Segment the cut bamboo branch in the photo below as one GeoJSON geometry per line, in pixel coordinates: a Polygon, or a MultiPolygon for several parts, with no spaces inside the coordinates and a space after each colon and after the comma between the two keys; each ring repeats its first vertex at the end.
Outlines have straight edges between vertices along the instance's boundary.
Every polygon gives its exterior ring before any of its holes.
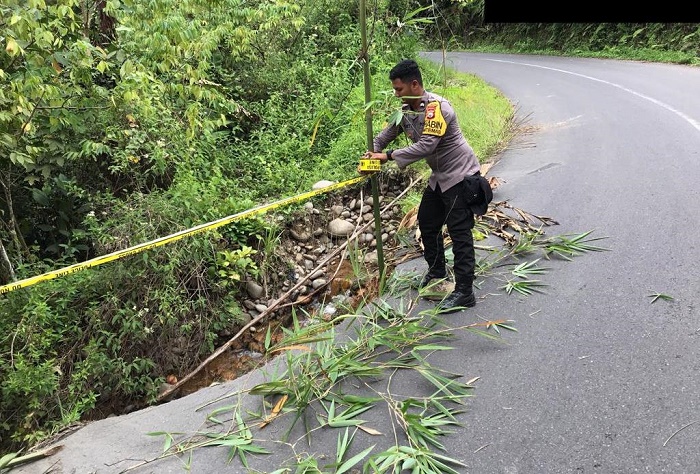
{"type": "MultiPolygon", "coordinates": [[[[271,304],[266,310],[262,312],[245,325],[231,338],[225,343],[218,348],[192,371],[169,388],[158,395],[156,401],[160,402],[167,399],[207,366],[210,363],[232,346],[235,341],[248,330],[270,314],[279,309],[282,304],[286,301],[293,292],[308,281],[308,277],[313,274],[318,270],[324,267],[346,248],[349,243],[357,238],[373,222],[369,222],[358,228],[342,245],[337,248],[318,265],[303,278],[271,304]]],[[[386,206],[381,210],[380,215],[384,214],[419,181],[413,179],[406,188],[386,206]]],[[[318,292],[327,285],[325,285],[315,290],[318,292]]]]}
{"type": "Polygon", "coordinates": [[[7,455],[0,458],[0,471],[4,471],[4,469],[11,469],[21,464],[32,462],[55,454],[62,449],[63,445],[58,445],[21,456],[10,457],[7,455]],[[1,461],[6,460],[5,463],[1,461]]]}

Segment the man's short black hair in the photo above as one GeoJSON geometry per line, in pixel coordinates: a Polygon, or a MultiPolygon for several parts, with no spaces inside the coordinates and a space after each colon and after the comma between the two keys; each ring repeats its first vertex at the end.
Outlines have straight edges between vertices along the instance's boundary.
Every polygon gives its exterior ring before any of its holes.
{"type": "Polygon", "coordinates": [[[415,60],[409,59],[405,59],[400,62],[390,70],[389,77],[391,81],[398,79],[407,83],[413,80],[417,80],[420,85],[423,85],[421,72],[419,67],[415,60]]]}

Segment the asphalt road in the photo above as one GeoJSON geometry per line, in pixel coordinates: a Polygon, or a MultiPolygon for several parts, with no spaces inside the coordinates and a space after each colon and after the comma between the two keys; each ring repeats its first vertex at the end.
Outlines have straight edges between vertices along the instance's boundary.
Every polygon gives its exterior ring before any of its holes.
{"type": "MultiPolygon", "coordinates": [[[[481,378],[463,437],[473,454],[468,458],[473,473],[700,473],[700,243],[697,232],[700,215],[700,68],[608,60],[477,54],[449,54],[448,66],[478,75],[504,93],[518,107],[518,113],[531,127],[531,133],[506,152],[491,173],[507,180],[497,196],[525,209],[557,219],[557,233],[595,232],[609,252],[588,254],[556,269],[546,280],[551,286],[546,293],[518,301],[501,297],[479,307],[479,313],[504,312],[518,320],[519,333],[508,348],[495,352],[466,346],[464,359],[481,378]],[[650,294],[669,294],[674,300],[651,302],[650,294]]],[[[440,62],[441,54],[429,55],[440,62]]]]}
{"type": "MultiPolygon", "coordinates": [[[[700,473],[700,254],[697,228],[700,215],[700,68],[624,61],[464,53],[448,54],[448,66],[483,77],[512,101],[527,130],[512,143],[489,173],[505,182],[495,191],[494,200],[505,200],[520,208],[560,223],[546,230],[548,234],[577,234],[590,231],[608,251],[586,253],[568,262],[560,260],[545,262],[550,271],[540,278],[547,285],[542,292],[527,296],[505,295],[494,278],[481,282],[477,307],[450,316],[456,325],[500,317],[513,320],[518,333],[503,333],[504,344],[466,333],[457,334],[451,350],[430,356],[433,366],[448,367],[478,381],[455,433],[443,440],[447,455],[465,463],[460,472],[482,474],[607,473],[700,473]],[[655,293],[673,297],[652,301],[655,293]]],[[[249,457],[250,470],[235,461],[229,464],[225,447],[195,450],[191,458],[173,456],[134,467],[159,455],[164,439],[145,435],[150,431],[195,432],[205,425],[205,416],[218,406],[237,403],[249,410],[259,409],[259,399],[229,395],[266,379],[265,371],[258,371],[235,381],[209,388],[170,403],[91,424],[59,441],[61,452],[12,472],[24,473],[150,473],[183,472],[189,464],[191,473],[272,472],[294,458],[308,456],[330,462],[335,452],[337,432],[316,431],[311,446],[302,441],[304,432],[292,431],[293,443],[280,443],[285,427],[274,424],[254,435],[274,453],[249,457]]],[[[393,393],[413,394],[426,388],[410,375],[396,375],[391,382],[393,393]]],[[[371,445],[391,446],[393,437],[358,434],[352,449],[357,452],[371,445]]],[[[369,417],[372,424],[385,433],[391,422],[380,410],[369,417]]],[[[414,260],[403,267],[420,270],[423,262],[414,260]]],[[[440,62],[441,53],[429,53],[429,57],[440,62]]]]}

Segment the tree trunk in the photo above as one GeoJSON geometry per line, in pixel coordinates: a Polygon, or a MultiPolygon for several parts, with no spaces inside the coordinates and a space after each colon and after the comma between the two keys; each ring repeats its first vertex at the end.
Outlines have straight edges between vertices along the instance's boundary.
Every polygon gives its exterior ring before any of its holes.
{"type": "Polygon", "coordinates": [[[4,246],[3,242],[0,239],[0,262],[2,263],[2,267],[3,271],[0,274],[0,284],[6,284],[11,282],[16,281],[15,273],[4,246]]]}
{"type": "Polygon", "coordinates": [[[8,170],[7,174],[0,174],[0,185],[2,188],[5,199],[6,209],[9,217],[9,221],[7,224],[7,230],[10,235],[19,255],[29,255],[29,251],[24,240],[14,213],[11,186],[10,172],[8,170]]]}

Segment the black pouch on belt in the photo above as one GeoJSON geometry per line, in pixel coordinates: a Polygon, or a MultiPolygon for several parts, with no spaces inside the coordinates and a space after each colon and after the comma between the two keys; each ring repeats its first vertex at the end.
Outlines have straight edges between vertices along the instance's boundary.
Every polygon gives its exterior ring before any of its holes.
{"type": "Polygon", "coordinates": [[[469,207],[475,215],[481,215],[485,214],[488,208],[488,204],[492,201],[493,193],[489,181],[484,177],[477,173],[478,174],[467,176],[465,177],[462,184],[463,188],[462,194],[465,204],[469,207]]]}

